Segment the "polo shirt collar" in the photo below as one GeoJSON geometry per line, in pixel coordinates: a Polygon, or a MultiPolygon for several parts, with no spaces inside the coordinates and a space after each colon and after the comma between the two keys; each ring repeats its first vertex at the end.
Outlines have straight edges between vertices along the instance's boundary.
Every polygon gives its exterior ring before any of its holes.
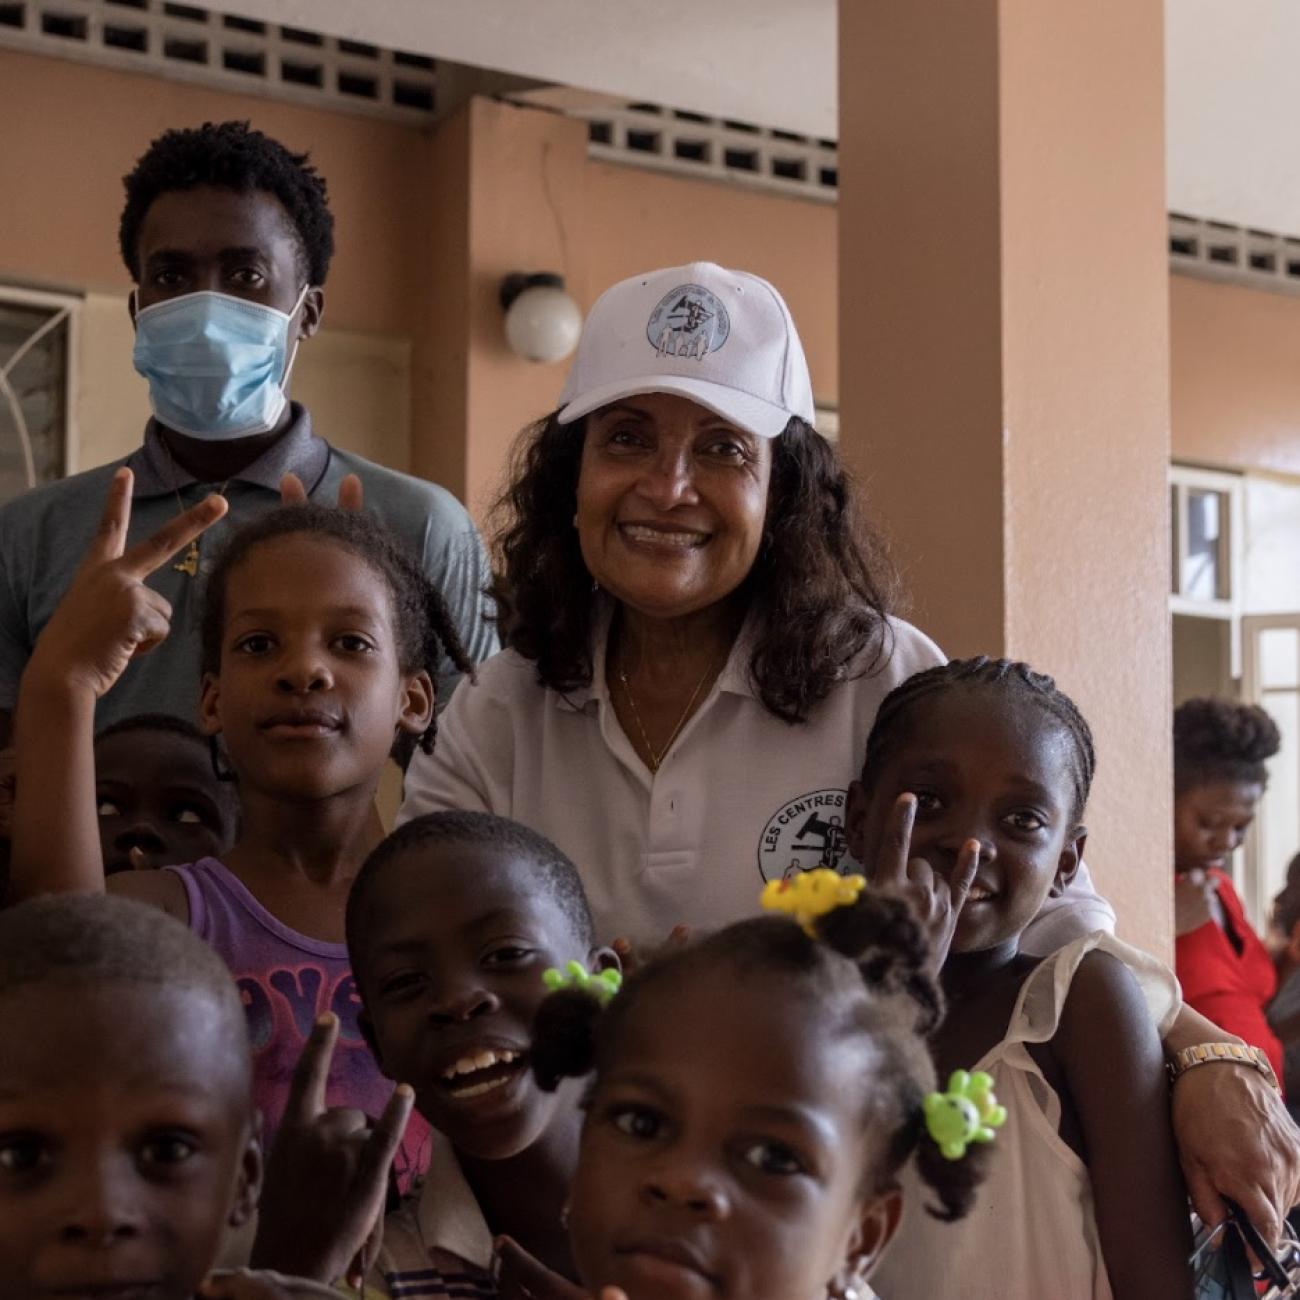
{"type": "Polygon", "coordinates": [[[465,1178],[451,1144],[437,1131],[431,1133],[430,1162],[419,1194],[417,1220],[421,1243],[426,1251],[443,1250],[486,1272],[490,1269],[494,1248],[494,1240],[479,1205],[465,1178]]]}
{"type": "MultiPolygon", "coordinates": [[[[609,697],[606,675],[606,658],[609,635],[615,609],[615,601],[601,591],[595,598],[598,603],[593,629],[592,654],[592,680],[589,686],[574,689],[564,694],[561,700],[573,708],[581,711],[590,701],[606,701],[609,697]]],[[[749,667],[761,620],[752,608],[747,615],[716,684],[717,692],[755,698],[749,667]]]]}
{"type": "MultiPolygon", "coordinates": [[[[292,419],[281,437],[248,466],[232,476],[232,480],[259,486],[278,493],[281,478],[287,473],[295,473],[311,493],[325,473],[330,457],[330,445],[313,433],[310,414],[302,405],[293,401],[291,405],[292,419]]],[[[173,459],[163,441],[157,421],[151,417],[146,426],[143,443],[125,462],[135,476],[133,497],[144,498],[165,495],[198,482],[173,459]]]]}

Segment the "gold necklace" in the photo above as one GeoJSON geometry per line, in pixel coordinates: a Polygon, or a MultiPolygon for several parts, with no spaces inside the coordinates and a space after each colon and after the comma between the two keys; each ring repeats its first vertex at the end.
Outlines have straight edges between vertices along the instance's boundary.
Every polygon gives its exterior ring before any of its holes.
{"type": "Polygon", "coordinates": [[[695,704],[707,681],[721,669],[722,664],[709,664],[700,679],[663,747],[657,753],[651,744],[643,724],[625,672],[621,667],[617,669],[617,676],[622,686],[636,726],[649,759],[649,767],[652,773],[657,773],[662,762],[688,719],[695,704]]]}
{"type": "MultiPolygon", "coordinates": [[[[197,577],[199,572],[200,555],[199,538],[193,538],[190,542],[183,559],[171,565],[173,571],[180,572],[191,578],[197,577]]],[[[185,509],[177,480],[180,468],[165,441],[160,434],[159,439],[175,474],[172,487],[178,506],[178,514],[184,513],[185,509]]],[[[228,477],[218,490],[217,495],[224,496],[230,481],[228,477]]]]}

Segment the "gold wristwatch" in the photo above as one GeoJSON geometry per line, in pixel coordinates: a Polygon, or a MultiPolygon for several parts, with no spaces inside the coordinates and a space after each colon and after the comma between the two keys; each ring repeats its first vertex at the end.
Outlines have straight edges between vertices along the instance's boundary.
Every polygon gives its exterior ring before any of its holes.
{"type": "Polygon", "coordinates": [[[1214,1042],[1192,1046],[1179,1051],[1166,1063],[1171,1083],[1189,1070],[1208,1063],[1223,1062],[1245,1066],[1261,1073],[1271,1086],[1280,1090],[1280,1084],[1265,1052],[1261,1048],[1223,1042],[1214,1042]]]}

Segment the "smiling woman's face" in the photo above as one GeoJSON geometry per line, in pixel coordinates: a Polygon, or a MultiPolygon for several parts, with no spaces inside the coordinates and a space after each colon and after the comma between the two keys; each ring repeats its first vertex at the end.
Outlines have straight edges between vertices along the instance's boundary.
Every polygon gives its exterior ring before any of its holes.
{"type": "Polygon", "coordinates": [[[688,399],[666,393],[634,396],[588,415],[578,482],[576,523],[583,559],[596,582],[620,601],[651,618],[673,618],[695,613],[727,598],[744,582],[758,553],[765,521],[772,456],[772,441],[749,434],[688,399]]]}

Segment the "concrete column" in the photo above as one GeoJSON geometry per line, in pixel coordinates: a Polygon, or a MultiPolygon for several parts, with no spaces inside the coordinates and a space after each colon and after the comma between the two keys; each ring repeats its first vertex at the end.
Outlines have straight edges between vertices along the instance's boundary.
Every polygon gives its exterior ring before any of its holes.
{"type": "Polygon", "coordinates": [[[913,598],[912,617],[952,655],[1007,654],[1052,673],[1079,704],[1097,736],[1099,770],[1089,817],[1088,862],[1119,913],[1122,934],[1165,956],[1172,951],[1167,472],[1169,453],[1169,342],[1164,180],[1163,18],[1161,0],[1100,0],[1084,6],[1057,0],[840,0],[840,386],[843,447],[867,485],[871,509],[890,535],[913,598]]]}

